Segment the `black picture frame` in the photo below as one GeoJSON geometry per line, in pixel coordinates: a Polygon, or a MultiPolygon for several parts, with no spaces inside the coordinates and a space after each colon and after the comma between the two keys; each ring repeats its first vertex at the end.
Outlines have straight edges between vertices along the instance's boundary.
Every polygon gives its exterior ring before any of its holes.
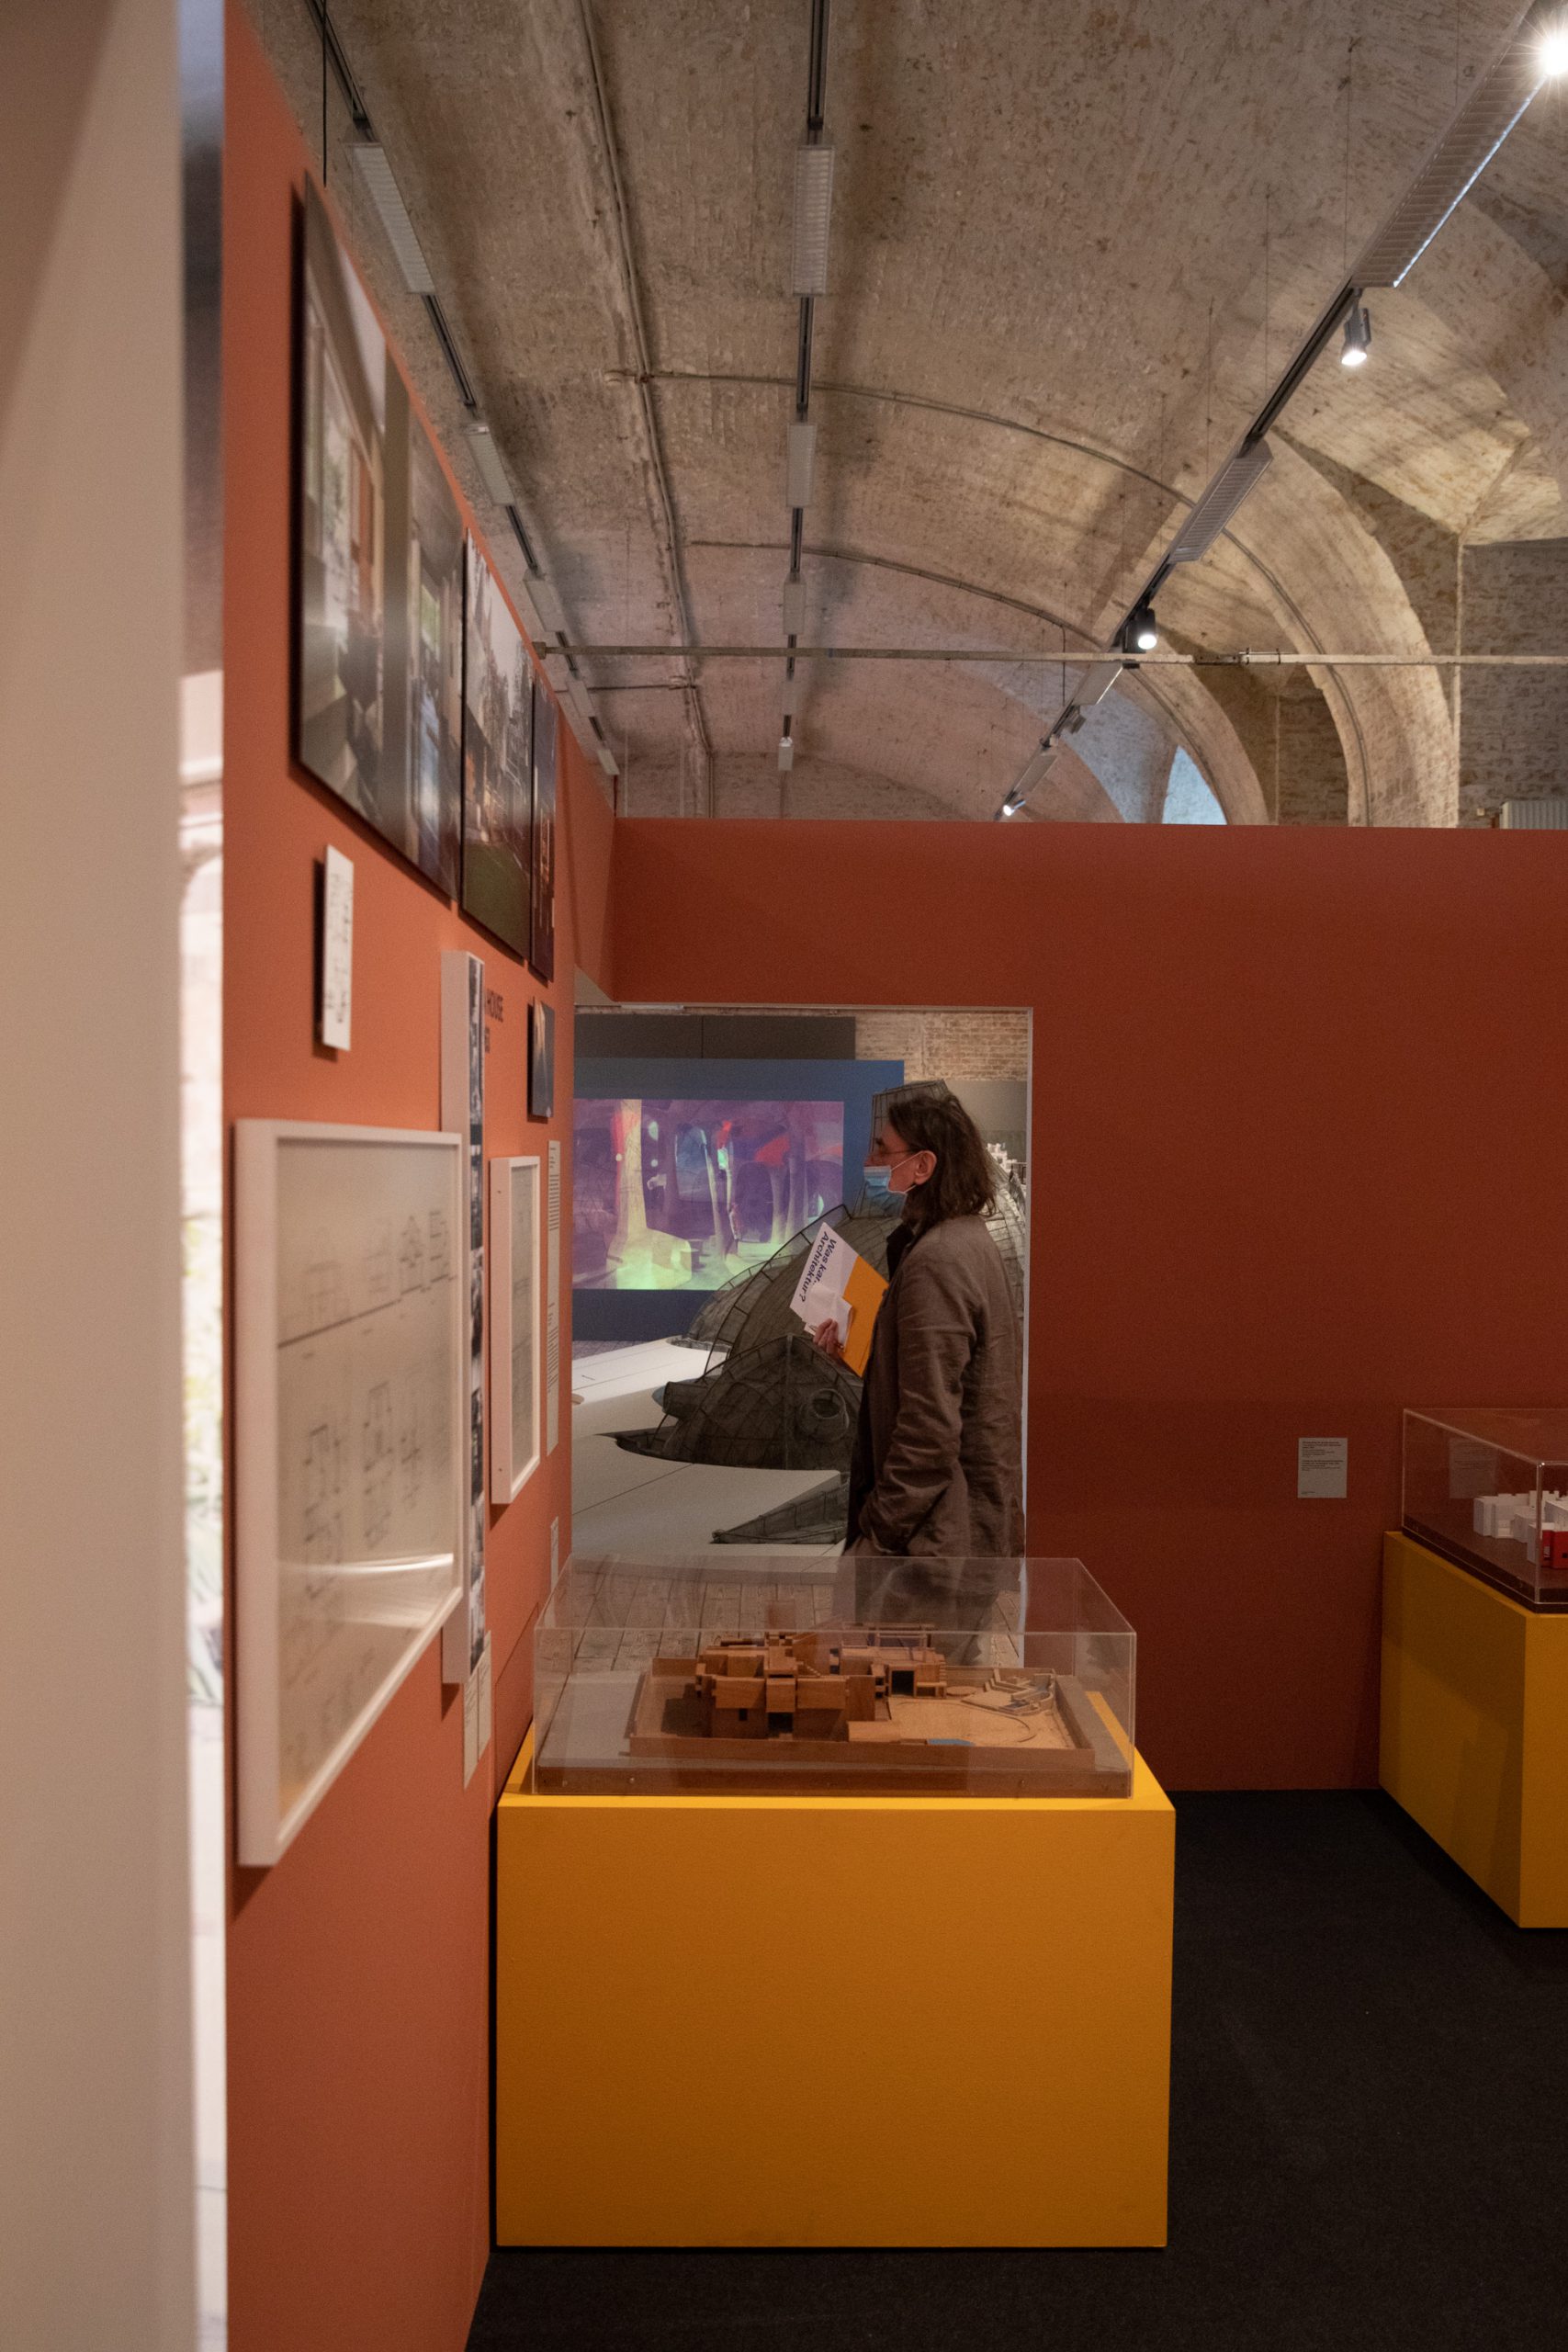
{"type": "Polygon", "coordinates": [[[462,800],[462,911],[522,959],[527,959],[532,943],[533,836],[533,669],[525,640],[495,578],[471,537],[468,545],[463,709],[462,800]]]}
{"type": "Polygon", "coordinates": [[[543,1000],[533,1000],[529,1009],[528,1112],[532,1118],[547,1119],[553,1116],[555,1084],[555,1008],[543,1000]]]}

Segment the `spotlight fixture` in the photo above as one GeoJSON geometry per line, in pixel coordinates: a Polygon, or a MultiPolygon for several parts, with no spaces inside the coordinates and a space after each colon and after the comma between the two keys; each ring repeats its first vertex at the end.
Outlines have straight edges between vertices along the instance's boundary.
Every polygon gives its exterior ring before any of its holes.
{"type": "Polygon", "coordinates": [[[1538,53],[1540,67],[1546,77],[1555,79],[1568,74],[1568,20],[1563,20],[1544,34],[1540,41],[1538,53]]]}
{"type": "Polygon", "coordinates": [[[1158,632],[1156,616],[1153,604],[1145,599],[1135,607],[1126,625],[1127,650],[1142,653],[1153,652],[1158,645],[1158,632]]]}
{"type": "Polygon", "coordinates": [[[1010,817],[1020,812],[1032,793],[1050,772],[1057,757],[1056,750],[1048,739],[1039,745],[1007,796],[998,813],[1001,818],[1010,817]]]}
{"type": "Polygon", "coordinates": [[[1365,365],[1369,357],[1371,336],[1371,326],[1369,313],[1363,303],[1356,300],[1346,321],[1340,365],[1347,368],[1357,368],[1365,365]]]}

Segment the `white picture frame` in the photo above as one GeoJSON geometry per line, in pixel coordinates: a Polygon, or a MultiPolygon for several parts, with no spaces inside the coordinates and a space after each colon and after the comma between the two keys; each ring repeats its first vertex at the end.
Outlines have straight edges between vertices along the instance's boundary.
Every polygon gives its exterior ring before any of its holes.
{"type": "Polygon", "coordinates": [[[453,1134],[242,1119],[234,1141],[237,1860],[249,1867],[276,1862],[461,1600],[467,1442],[468,1306],[459,1245],[466,1205],[464,1138],[453,1134]]]}
{"type": "Polygon", "coordinates": [[[484,1148],[485,1046],[484,968],[480,959],[463,950],[441,952],[440,1121],[443,1129],[461,1135],[468,1149],[462,1255],[468,1310],[468,1460],[462,1569],[463,1607],[446,1624],[442,1646],[442,1678],[449,1685],[467,1685],[477,1668],[484,1641],[487,1610],[485,1572],[488,1487],[485,1475],[484,1237],[485,1186],[484,1148]]]}
{"type": "Polygon", "coordinates": [[[541,1164],[538,1156],[492,1159],[490,1164],[490,1340],[491,1502],[502,1508],[515,1498],[541,1461],[541,1164]]]}

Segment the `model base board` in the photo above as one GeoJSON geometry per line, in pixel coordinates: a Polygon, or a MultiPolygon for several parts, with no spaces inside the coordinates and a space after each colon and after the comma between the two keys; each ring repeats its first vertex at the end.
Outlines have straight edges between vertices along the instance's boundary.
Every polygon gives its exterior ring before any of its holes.
{"type": "MultiPolygon", "coordinates": [[[[774,1629],[761,1639],[717,1639],[695,1657],[654,1657],[638,1679],[626,1724],[626,1758],[592,1772],[595,1791],[629,1794],[652,1785],[637,1761],[656,1765],[658,1786],[710,1792],[952,1793],[977,1788],[995,1795],[1115,1795],[1131,1787],[1131,1756],[1090,1693],[1071,1675],[1007,1667],[950,1664],[926,1630],[818,1626],[804,1634],[774,1629]]],[[[546,1755],[535,1768],[537,1788],[584,1790],[584,1767],[556,1768],[546,1755]]]]}

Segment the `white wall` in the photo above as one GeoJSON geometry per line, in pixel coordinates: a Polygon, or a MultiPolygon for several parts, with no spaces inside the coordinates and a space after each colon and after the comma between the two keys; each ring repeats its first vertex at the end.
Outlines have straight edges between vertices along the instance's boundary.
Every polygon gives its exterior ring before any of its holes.
{"type": "Polygon", "coordinates": [[[0,2332],[20,2352],[164,2352],[193,2341],[178,1329],[176,710],[180,650],[179,126],[174,0],[11,0],[0,9],[0,2332]]]}

